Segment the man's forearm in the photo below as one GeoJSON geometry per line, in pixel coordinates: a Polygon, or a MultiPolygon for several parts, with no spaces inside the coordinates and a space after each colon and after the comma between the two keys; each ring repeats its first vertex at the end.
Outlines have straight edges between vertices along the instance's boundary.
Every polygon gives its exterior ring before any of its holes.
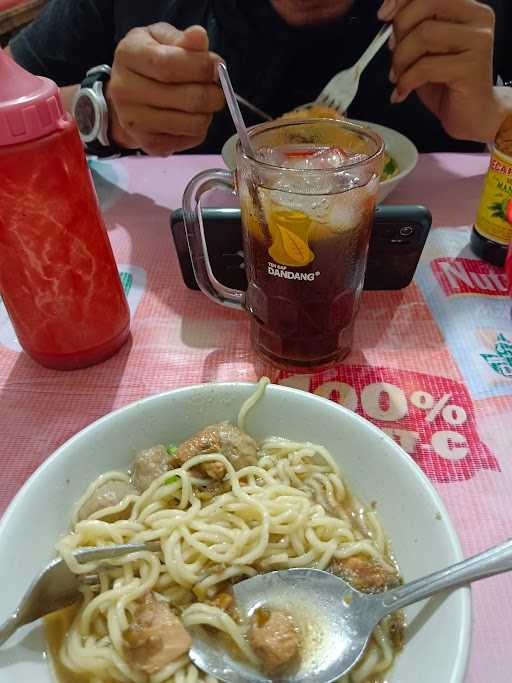
{"type": "Polygon", "coordinates": [[[72,114],[72,105],[73,99],[79,87],[78,85],[71,85],[73,86],[68,86],[60,88],[60,92],[63,104],[65,109],[68,113],[72,114]]]}

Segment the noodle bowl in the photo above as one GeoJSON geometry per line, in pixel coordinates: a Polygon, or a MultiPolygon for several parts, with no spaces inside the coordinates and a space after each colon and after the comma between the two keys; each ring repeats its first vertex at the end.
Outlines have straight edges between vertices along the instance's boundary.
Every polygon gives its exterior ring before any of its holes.
{"type": "MultiPolygon", "coordinates": [[[[221,605],[218,597],[227,593],[230,584],[262,572],[293,567],[313,567],[340,572],[360,589],[381,590],[399,579],[386,535],[373,509],[363,506],[348,489],[330,453],[322,446],[269,436],[257,444],[257,462],[236,469],[231,458],[223,452],[201,452],[178,464],[171,454],[172,467],[155,478],[145,491],[126,494],[119,503],[98,509],[84,518],[81,511],[97,490],[114,481],[130,487],[134,473],[108,471],[93,482],[75,506],[70,532],[58,541],[57,549],[75,574],[87,574],[99,570],[95,564],[77,564],[72,551],[85,546],[160,541],[161,553],[137,552],[108,563],[102,562],[99,591],[86,587],[82,603],[60,647],[59,659],[66,669],[93,683],[132,681],[136,683],[212,683],[216,680],[198,671],[185,654],[150,674],[131,658],[126,636],[133,624],[142,599],[149,593],[172,607],[186,629],[199,625],[213,629],[250,661],[259,662],[247,639],[247,625],[233,610],[221,605]],[[210,463],[222,464],[224,479],[213,484],[203,468],[210,463]]],[[[357,668],[343,679],[343,683],[373,683],[390,669],[399,645],[402,625],[399,615],[386,618],[375,631],[364,658],[357,668]]],[[[245,416],[266,388],[263,380],[254,395],[242,406],[237,425],[245,431],[245,416]]]]}

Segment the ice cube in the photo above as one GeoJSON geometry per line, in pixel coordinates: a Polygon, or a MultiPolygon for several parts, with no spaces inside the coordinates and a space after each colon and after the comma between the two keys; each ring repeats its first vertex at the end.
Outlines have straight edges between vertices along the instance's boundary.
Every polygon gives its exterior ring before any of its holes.
{"type": "Polygon", "coordinates": [[[273,165],[296,170],[323,170],[340,168],[349,161],[351,163],[367,157],[359,154],[355,155],[346,152],[338,147],[321,146],[308,144],[297,144],[271,148],[261,148],[258,152],[258,158],[262,161],[273,165]]]}
{"type": "Polygon", "coordinates": [[[257,150],[256,156],[259,161],[276,166],[281,166],[281,155],[278,154],[278,148],[263,147],[257,150]]]}
{"type": "Polygon", "coordinates": [[[339,168],[345,164],[347,157],[341,149],[334,147],[320,148],[308,158],[309,168],[316,170],[325,170],[339,168]]]}
{"type": "Polygon", "coordinates": [[[306,214],[310,214],[312,212],[316,202],[317,197],[288,191],[272,190],[270,194],[271,200],[274,207],[278,207],[286,210],[299,211],[306,214]]]}
{"type": "Polygon", "coordinates": [[[331,197],[327,221],[334,231],[339,232],[356,228],[360,223],[368,201],[368,195],[365,188],[357,188],[336,196],[331,197]]]}

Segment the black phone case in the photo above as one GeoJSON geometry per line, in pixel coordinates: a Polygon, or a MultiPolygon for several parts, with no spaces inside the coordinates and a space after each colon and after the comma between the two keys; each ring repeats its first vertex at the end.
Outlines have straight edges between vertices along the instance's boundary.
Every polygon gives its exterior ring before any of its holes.
{"type": "MultiPolygon", "coordinates": [[[[432,223],[431,213],[426,207],[418,205],[393,205],[377,207],[369,246],[368,259],[364,286],[365,290],[399,290],[408,286],[412,281],[432,223]]],[[[202,212],[205,240],[213,274],[217,280],[228,287],[245,290],[247,286],[244,264],[240,210],[235,208],[204,208],[202,212]]],[[[184,282],[189,289],[199,290],[192,266],[187,242],[182,209],[177,209],[171,213],[171,230],[184,282]]]]}

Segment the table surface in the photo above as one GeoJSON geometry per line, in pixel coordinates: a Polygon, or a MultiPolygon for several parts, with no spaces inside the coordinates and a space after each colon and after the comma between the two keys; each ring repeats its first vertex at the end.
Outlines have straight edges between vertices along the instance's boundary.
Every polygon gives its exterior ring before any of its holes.
{"type": "MultiPolygon", "coordinates": [[[[153,393],[189,384],[225,380],[254,380],[265,371],[276,381],[308,389],[345,403],[383,428],[398,440],[430,477],[446,503],[467,556],[511,537],[512,524],[509,506],[512,484],[510,449],[512,430],[512,336],[509,300],[502,271],[476,260],[467,248],[469,228],[474,218],[488,158],[478,155],[428,155],[421,158],[418,167],[389,200],[394,203],[421,203],[430,207],[435,223],[413,285],[401,292],[365,292],[357,324],[354,351],[337,368],[312,376],[287,376],[261,364],[249,347],[247,315],[214,305],[201,294],[184,289],[169,232],[169,210],[178,207],[187,181],[199,170],[223,165],[219,157],[183,156],[167,159],[131,158],[94,164],[93,173],[116,257],[127,288],[132,314],[132,340],[114,358],[96,367],[65,374],[41,368],[21,353],[4,312],[0,308],[0,433],[2,437],[0,514],[25,480],[53,450],[81,428],[115,408],[153,393]]],[[[512,583],[509,577],[497,577],[475,585],[473,641],[467,683],[509,683],[512,632],[512,583]]]]}

